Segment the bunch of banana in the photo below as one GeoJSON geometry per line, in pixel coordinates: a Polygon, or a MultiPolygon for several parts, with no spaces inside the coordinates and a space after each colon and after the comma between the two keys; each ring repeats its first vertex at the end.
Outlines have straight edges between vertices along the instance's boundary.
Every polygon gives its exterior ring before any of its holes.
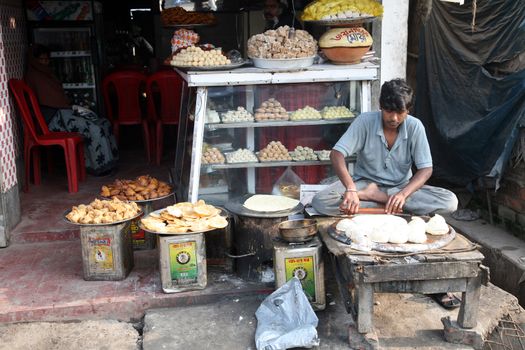
{"type": "Polygon", "coordinates": [[[302,18],[303,21],[323,20],[334,20],[349,19],[361,17],[370,17],[381,16],[383,12],[383,6],[378,2],[374,0],[317,0],[306,7],[303,13],[302,18]]]}

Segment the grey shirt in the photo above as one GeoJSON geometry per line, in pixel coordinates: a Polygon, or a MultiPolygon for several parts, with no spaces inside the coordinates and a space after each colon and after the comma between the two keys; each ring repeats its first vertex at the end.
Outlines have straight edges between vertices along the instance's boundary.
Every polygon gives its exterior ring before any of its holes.
{"type": "Polygon", "coordinates": [[[356,154],[357,158],[354,168],[353,180],[367,179],[381,185],[396,186],[406,183],[412,176],[411,167],[413,163],[417,169],[432,167],[432,160],[429,146],[424,127],[420,120],[409,115],[399,127],[399,133],[391,150],[388,150],[387,142],[383,130],[381,112],[366,112],[358,116],[338,142],[333,149],[339,151],[346,157],[356,154]]]}

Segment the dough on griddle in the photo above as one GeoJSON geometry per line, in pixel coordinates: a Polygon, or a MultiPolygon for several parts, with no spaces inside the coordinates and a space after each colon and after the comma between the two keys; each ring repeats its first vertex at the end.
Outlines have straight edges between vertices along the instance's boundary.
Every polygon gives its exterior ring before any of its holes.
{"type": "Polygon", "coordinates": [[[273,212],[280,211],[289,210],[295,207],[299,204],[299,201],[288,197],[283,196],[271,195],[262,195],[258,194],[250,197],[243,203],[244,207],[250,210],[260,212],[273,212]]]}
{"type": "Polygon", "coordinates": [[[426,232],[433,235],[444,235],[448,233],[449,232],[449,228],[444,218],[438,214],[436,214],[427,222],[426,227],[426,232]]]}
{"type": "Polygon", "coordinates": [[[424,220],[422,218],[418,217],[412,217],[412,219],[408,224],[409,231],[408,236],[408,241],[412,243],[422,243],[426,242],[427,238],[426,233],[426,224],[424,220]]]}

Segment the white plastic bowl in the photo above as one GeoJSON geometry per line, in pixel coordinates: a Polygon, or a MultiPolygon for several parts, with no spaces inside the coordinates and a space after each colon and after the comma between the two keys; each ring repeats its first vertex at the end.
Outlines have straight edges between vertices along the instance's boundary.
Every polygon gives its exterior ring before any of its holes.
{"type": "Polygon", "coordinates": [[[250,57],[253,62],[254,66],[258,68],[270,69],[281,70],[306,68],[313,64],[315,56],[311,57],[298,58],[280,59],[270,59],[250,57]]]}

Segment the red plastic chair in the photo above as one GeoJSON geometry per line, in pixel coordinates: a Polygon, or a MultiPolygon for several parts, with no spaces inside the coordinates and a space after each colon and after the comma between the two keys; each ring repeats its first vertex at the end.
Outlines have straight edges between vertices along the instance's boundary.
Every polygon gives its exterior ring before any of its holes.
{"type": "Polygon", "coordinates": [[[155,124],[156,142],[155,152],[156,156],[155,161],[158,166],[161,162],[163,146],[163,125],[178,125],[181,105],[181,95],[183,88],[184,82],[178,73],[171,71],[160,71],[148,77],[147,82],[148,112],[155,124]],[[156,103],[155,95],[160,97],[160,104],[156,103]]]}
{"type": "Polygon", "coordinates": [[[135,71],[120,71],[112,73],[104,78],[102,86],[103,90],[104,100],[108,116],[113,126],[113,131],[118,143],[119,137],[119,130],[121,125],[142,125],[145,143],[146,152],[148,161],[150,161],[152,148],[151,147],[149,127],[147,119],[143,118],[142,111],[140,104],[140,95],[144,90],[146,82],[146,75],[135,71]],[[112,89],[118,102],[115,107],[111,98],[112,89]]]}
{"type": "Polygon", "coordinates": [[[64,132],[50,132],[41,112],[37,99],[30,87],[23,80],[13,79],[9,79],[9,86],[14,97],[21,115],[24,127],[24,148],[25,178],[24,191],[28,193],[31,161],[31,155],[33,158],[33,177],[35,185],[39,185],[41,180],[40,167],[40,153],[39,146],[60,146],[63,148],[65,155],[69,192],[74,193],[78,192],[78,180],[83,181],[86,176],[84,153],[84,142],[83,137],[80,133],[64,132]]]}

